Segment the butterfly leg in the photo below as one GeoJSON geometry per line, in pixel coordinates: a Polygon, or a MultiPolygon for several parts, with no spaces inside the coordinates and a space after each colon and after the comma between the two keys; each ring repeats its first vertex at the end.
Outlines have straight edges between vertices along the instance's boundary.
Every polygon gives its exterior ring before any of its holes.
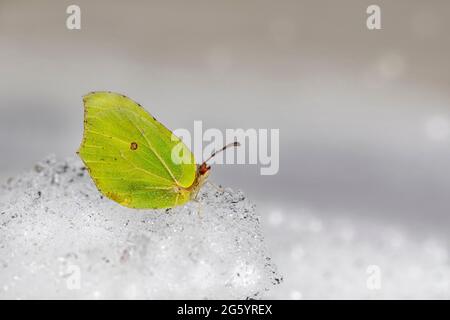
{"type": "Polygon", "coordinates": [[[209,180],[205,181],[212,186],[218,191],[222,193],[226,192],[225,191],[225,189],[219,186],[218,186],[210,181],[209,180]]]}
{"type": "Polygon", "coordinates": [[[197,198],[193,198],[195,199],[192,199],[192,201],[198,204],[198,216],[201,217],[202,217],[203,205],[197,198]]]}

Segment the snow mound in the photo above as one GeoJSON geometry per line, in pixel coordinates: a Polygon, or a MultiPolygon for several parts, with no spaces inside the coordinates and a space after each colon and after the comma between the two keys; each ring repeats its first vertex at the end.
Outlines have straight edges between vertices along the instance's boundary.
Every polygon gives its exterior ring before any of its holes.
{"type": "Polygon", "coordinates": [[[229,299],[262,298],[268,290],[282,280],[267,253],[254,205],[247,200],[242,192],[229,190],[220,192],[206,185],[200,193],[201,209],[199,215],[199,205],[194,203],[168,210],[136,210],[125,208],[104,197],[97,190],[80,160],[74,159],[58,162],[52,156],[35,166],[34,170],[9,180],[0,189],[0,299],[46,299],[50,298],[67,299],[229,299]]]}

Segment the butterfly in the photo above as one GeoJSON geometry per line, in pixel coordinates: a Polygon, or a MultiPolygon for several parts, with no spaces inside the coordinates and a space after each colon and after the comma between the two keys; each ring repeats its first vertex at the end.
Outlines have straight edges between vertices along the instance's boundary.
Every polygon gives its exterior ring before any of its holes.
{"type": "Polygon", "coordinates": [[[84,163],[91,177],[99,191],[107,197],[124,206],[139,209],[151,208],[155,209],[176,207],[196,198],[201,188],[207,180],[211,167],[206,163],[219,152],[233,146],[239,146],[238,142],[230,143],[211,155],[207,160],[200,164],[196,164],[194,156],[184,143],[139,104],[124,95],[111,92],[92,92],[83,97],[84,107],[84,130],[82,142],[77,152],[84,163]],[[173,154],[174,147],[183,157],[183,161],[174,161],[173,154]]]}

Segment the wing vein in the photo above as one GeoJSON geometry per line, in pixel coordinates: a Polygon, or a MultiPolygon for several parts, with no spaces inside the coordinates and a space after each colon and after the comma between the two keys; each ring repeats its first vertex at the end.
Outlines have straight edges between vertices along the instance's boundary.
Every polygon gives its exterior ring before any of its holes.
{"type": "Polygon", "coordinates": [[[178,204],[178,200],[179,200],[180,193],[177,193],[177,195],[175,199],[175,206],[179,205],[178,204]]]}
{"type": "MultiPolygon", "coordinates": [[[[106,135],[91,129],[86,129],[86,131],[103,136],[107,138],[112,138],[117,140],[125,144],[128,144],[128,142],[124,140],[117,137],[113,136],[106,135]]],[[[161,162],[162,160],[153,149],[153,147],[149,145],[149,149],[156,155],[161,162]]],[[[179,185],[178,181],[174,178],[173,174],[169,171],[168,171],[174,182],[178,185],[179,185]]],[[[166,180],[164,181],[172,182],[164,177],[151,173],[153,176],[160,177],[160,178],[166,180]]],[[[123,156],[122,152],[121,151],[121,155],[124,160],[129,161],[131,161],[129,159],[123,156]]],[[[168,170],[164,163],[163,162],[163,166],[164,166],[166,170],[168,170]]],[[[146,137],[144,135],[145,140],[149,143],[146,137]]],[[[145,161],[149,163],[145,158],[144,158],[145,161]]],[[[133,164],[134,167],[138,169],[135,165],[133,164]]],[[[149,173],[151,172],[144,170],[149,173]]],[[[135,128],[139,130],[137,127],[135,128]]]]}
{"type": "Polygon", "coordinates": [[[162,180],[169,182],[171,185],[172,183],[173,182],[167,179],[150,172],[142,168],[140,168],[138,167],[123,155],[123,152],[120,152],[121,156],[125,161],[129,161],[129,162],[135,170],[141,171],[147,174],[161,179],[162,180]]]}
{"type": "Polygon", "coordinates": [[[180,184],[175,177],[172,172],[167,165],[160,155],[157,153],[153,146],[148,139],[142,130],[132,121],[131,120],[127,114],[125,112],[125,115],[130,124],[131,124],[139,131],[142,136],[146,141],[150,150],[151,150],[158,159],[165,169],[169,174],[172,178],[175,183],[179,186],[180,184]]]}

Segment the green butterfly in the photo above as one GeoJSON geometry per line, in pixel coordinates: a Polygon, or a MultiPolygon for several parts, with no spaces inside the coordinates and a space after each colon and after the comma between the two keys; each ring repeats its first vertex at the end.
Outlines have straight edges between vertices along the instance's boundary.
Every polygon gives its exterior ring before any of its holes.
{"type": "MultiPolygon", "coordinates": [[[[209,175],[210,167],[207,163],[217,152],[200,165],[196,164],[194,156],[183,142],[145,110],[142,106],[125,96],[120,94],[109,92],[93,92],[83,97],[84,105],[84,133],[81,145],[77,153],[81,157],[98,189],[107,197],[126,207],[135,208],[169,208],[184,204],[190,200],[195,200],[201,187],[206,181],[209,175]],[[173,161],[172,153],[175,147],[183,156],[184,161],[173,161]]],[[[223,147],[219,152],[230,146],[236,146],[240,144],[236,142],[223,147]]]]}

